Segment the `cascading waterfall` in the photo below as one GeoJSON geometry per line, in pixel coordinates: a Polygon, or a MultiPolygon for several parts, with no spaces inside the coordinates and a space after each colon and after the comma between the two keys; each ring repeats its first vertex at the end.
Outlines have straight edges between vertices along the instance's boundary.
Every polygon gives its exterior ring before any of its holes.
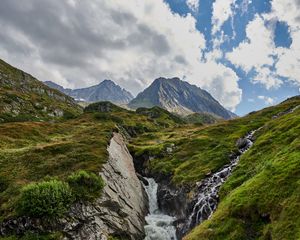
{"type": "Polygon", "coordinates": [[[153,178],[144,178],[148,181],[148,185],[144,185],[144,187],[149,199],[149,213],[145,219],[147,224],[145,227],[145,231],[146,235],[145,240],[177,240],[176,235],[176,230],[172,223],[177,219],[173,217],[163,214],[158,208],[157,193],[158,185],[153,178]]]}
{"type": "Polygon", "coordinates": [[[199,183],[198,184],[198,191],[197,200],[194,206],[191,214],[186,225],[185,233],[191,229],[205,220],[211,217],[212,214],[215,210],[217,206],[218,202],[218,194],[220,187],[231,174],[233,169],[237,164],[239,160],[241,155],[245,153],[253,144],[253,136],[256,131],[252,131],[244,138],[244,142],[243,146],[239,150],[240,154],[233,159],[230,164],[226,165],[219,171],[210,176],[199,183]]]}

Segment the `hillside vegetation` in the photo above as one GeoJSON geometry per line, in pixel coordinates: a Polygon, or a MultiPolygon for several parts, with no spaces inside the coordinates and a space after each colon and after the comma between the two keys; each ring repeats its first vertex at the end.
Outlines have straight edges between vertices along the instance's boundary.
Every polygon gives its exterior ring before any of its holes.
{"type": "Polygon", "coordinates": [[[82,110],[80,106],[76,104],[74,100],[71,98],[58,91],[48,87],[30,75],[18,69],[11,66],[0,59],[0,122],[25,121],[31,120],[36,121],[47,120],[64,117],[69,118],[74,116],[80,114],[82,110]]]}
{"type": "Polygon", "coordinates": [[[265,125],[256,135],[256,141],[253,147],[242,157],[238,166],[233,174],[223,186],[221,190],[221,199],[219,207],[211,219],[203,223],[185,238],[185,240],[216,239],[222,240],[227,239],[300,239],[300,136],[300,108],[294,112],[269,121],[265,125]]]}
{"type": "Polygon", "coordinates": [[[89,173],[98,173],[101,169],[102,164],[108,160],[107,147],[113,131],[120,131],[126,134],[136,135],[149,131],[155,132],[165,127],[165,123],[176,125],[173,119],[159,116],[155,119],[148,118],[147,116],[126,110],[104,101],[103,103],[93,104],[85,110],[87,112],[73,119],[53,123],[45,122],[20,122],[4,123],[0,124],[0,206],[0,221],[8,218],[17,215],[16,208],[18,200],[24,186],[53,179],[68,181],[69,176],[79,171],[83,170],[89,173]],[[105,109],[109,111],[100,112],[100,109],[105,109]],[[164,120],[164,125],[159,124],[164,120]]]}
{"type": "Polygon", "coordinates": [[[300,197],[300,112],[300,97],[295,97],[284,102],[278,106],[266,108],[261,111],[252,113],[242,118],[221,122],[211,126],[201,127],[193,126],[169,129],[155,134],[144,134],[132,140],[130,148],[137,158],[146,155],[154,157],[150,162],[148,166],[153,173],[163,173],[171,176],[172,181],[176,184],[192,184],[203,179],[207,174],[217,171],[230,161],[229,156],[237,149],[235,145],[237,140],[248,132],[262,127],[255,135],[256,140],[253,147],[241,159],[238,166],[228,180],[221,189],[220,204],[217,210],[210,219],[194,229],[184,240],[217,239],[279,239],[300,239],[300,215],[299,211],[300,197]],[[164,147],[172,144],[176,145],[172,153],[166,152],[164,147]],[[289,112],[294,108],[295,112],[289,112]]]}
{"type": "MultiPolygon", "coordinates": [[[[49,88],[29,75],[0,61],[0,223],[8,219],[24,216],[48,218],[59,217],[76,201],[92,201],[100,195],[104,184],[98,174],[108,157],[107,148],[113,131],[121,132],[127,139],[129,149],[138,164],[146,159],[150,159],[144,167],[153,175],[157,174],[168,177],[177,186],[184,185],[193,186],[208,175],[220,169],[230,161],[229,156],[237,151],[236,141],[252,130],[259,129],[255,134],[255,141],[253,147],[243,155],[238,165],[221,189],[219,206],[211,218],[197,227],[185,237],[185,240],[218,239],[238,240],[243,239],[300,239],[300,106],[300,97],[291,98],[278,105],[251,113],[244,117],[226,121],[217,119],[207,115],[194,115],[184,119],[158,107],[149,108],[140,108],[135,111],[130,111],[119,107],[109,102],[94,103],[86,107],[84,111],[70,98],[55,90],[49,88]]],[[[45,236],[34,236],[29,233],[24,236],[12,236],[4,239],[61,239],[60,232],[45,236]]]]}

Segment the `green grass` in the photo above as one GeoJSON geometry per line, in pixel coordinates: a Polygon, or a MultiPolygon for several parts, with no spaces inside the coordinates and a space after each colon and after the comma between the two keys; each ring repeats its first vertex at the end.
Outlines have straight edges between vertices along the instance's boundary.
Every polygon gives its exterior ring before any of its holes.
{"type": "Polygon", "coordinates": [[[219,207],[211,219],[205,222],[199,226],[186,237],[185,240],[191,240],[212,239],[216,240],[235,239],[272,239],[276,240],[291,239],[300,239],[300,151],[300,112],[299,109],[295,112],[267,122],[264,128],[256,134],[256,141],[254,145],[241,159],[238,166],[228,180],[221,189],[221,199],[219,207]]]}
{"type": "Polygon", "coordinates": [[[115,124],[110,121],[101,121],[94,120],[90,114],[88,114],[76,119],[57,123],[40,123],[36,122],[10,123],[0,124],[0,186],[4,191],[0,192],[0,215],[2,219],[15,215],[15,208],[17,200],[23,187],[28,184],[41,181],[46,178],[55,177],[61,180],[65,180],[68,176],[77,171],[82,170],[97,174],[101,170],[101,166],[107,161],[108,155],[106,149],[110,139],[113,129],[115,129],[115,124]]]}
{"type": "Polygon", "coordinates": [[[70,118],[79,115],[82,111],[81,107],[75,103],[75,101],[70,97],[63,94],[56,90],[50,88],[30,75],[18,69],[11,66],[0,59],[0,122],[14,122],[37,121],[45,121],[60,118],[70,118]],[[59,116],[62,112],[64,116],[59,116]],[[60,114],[56,115],[59,111],[60,114]]]}
{"type": "Polygon", "coordinates": [[[84,200],[91,201],[99,197],[105,184],[101,176],[97,175],[93,173],[88,173],[84,170],[80,170],[80,171],[74,173],[70,175],[67,179],[67,181],[72,190],[73,194],[76,198],[78,200],[84,200]]]}
{"type": "Polygon", "coordinates": [[[61,181],[55,180],[50,180],[37,183],[32,183],[25,186],[22,190],[20,198],[18,200],[18,205],[17,210],[19,215],[22,216],[26,215],[33,217],[48,217],[46,218],[62,217],[74,200],[74,197],[71,189],[68,184],[61,181]]]}
{"type": "MultiPolygon", "coordinates": [[[[122,109],[119,111],[114,111],[105,113],[101,113],[96,111],[91,111],[75,118],[53,122],[18,122],[4,123],[0,124],[0,209],[0,221],[17,215],[16,208],[23,188],[31,184],[35,184],[55,178],[60,181],[67,182],[73,187],[73,192],[77,200],[92,200],[101,194],[102,184],[99,179],[94,177],[101,171],[102,166],[108,159],[107,147],[113,131],[126,131],[137,134],[147,132],[145,131],[157,132],[165,127],[165,125],[161,125],[146,116],[122,109]],[[74,183],[74,176],[83,171],[89,175],[88,178],[81,179],[77,178],[77,184],[74,183]],[[96,182],[100,184],[93,184],[96,182]]],[[[171,119],[167,119],[169,123],[177,124],[171,119]]]]}
{"type": "Polygon", "coordinates": [[[275,107],[271,107],[255,113],[250,114],[243,118],[239,118],[229,121],[225,121],[212,125],[200,127],[193,125],[187,125],[170,128],[157,132],[145,133],[130,141],[129,148],[136,158],[143,159],[143,155],[155,157],[150,163],[149,169],[153,172],[172,174],[172,181],[177,184],[193,184],[197,181],[199,181],[208,173],[215,172],[230,161],[229,154],[236,152],[236,141],[247,133],[252,130],[257,129],[272,120],[272,116],[289,108],[298,105],[300,102],[299,98],[296,98],[275,107]],[[166,152],[166,147],[171,143],[175,144],[174,152],[170,154],[166,152]]]}

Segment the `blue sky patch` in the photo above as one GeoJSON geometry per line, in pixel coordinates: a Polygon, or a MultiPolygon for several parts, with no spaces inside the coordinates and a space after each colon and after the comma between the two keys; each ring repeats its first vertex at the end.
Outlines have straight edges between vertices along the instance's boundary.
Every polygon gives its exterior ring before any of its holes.
{"type": "Polygon", "coordinates": [[[289,48],[292,43],[292,40],[290,34],[288,25],[284,22],[281,22],[277,21],[275,29],[274,40],[276,47],[282,47],[289,48]]]}

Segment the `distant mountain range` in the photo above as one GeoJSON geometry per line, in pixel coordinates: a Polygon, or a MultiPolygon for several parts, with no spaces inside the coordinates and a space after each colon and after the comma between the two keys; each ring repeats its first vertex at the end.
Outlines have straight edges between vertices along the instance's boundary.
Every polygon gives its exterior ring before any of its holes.
{"type": "Polygon", "coordinates": [[[73,89],[65,88],[51,81],[43,82],[50,87],[58,90],[74,98],[75,100],[88,102],[109,101],[118,104],[126,104],[130,102],[133,98],[132,94],[126,90],[117,85],[111,80],[105,80],[100,83],[96,85],[90,87],[78,89],[73,89]]]}
{"type": "Polygon", "coordinates": [[[134,99],[127,105],[131,108],[136,109],[140,107],[145,107],[149,108],[155,106],[159,106],[171,112],[177,113],[181,115],[187,115],[195,112],[198,113],[209,113],[221,117],[225,119],[229,119],[235,117],[236,115],[227,110],[216,100],[206,91],[194,85],[192,85],[187,82],[183,81],[178,78],[173,78],[169,79],[165,78],[158,78],[146,89],[142,92],[134,99]]]}
{"type": "Polygon", "coordinates": [[[105,80],[97,85],[85,88],[75,89],[64,88],[56,83],[50,81],[46,81],[45,84],[52,88],[56,89],[72,97],[78,101],[90,102],[109,101],[120,105],[124,105],[128,104],[128,108],[135,109],[142,107],[150,108],[156,106],[163,108],[171,112],[181,115],[188,115],[194,113],[208,113],[224,119],[230,119],[236,117],[235,114],[227,110],[206,91],[194,85],[192,85],[187,82],[183,81],[178,78],[172,78],[170,79],[161,77],[155,80],[149,87],[139,94],[134,99],[131,93],[117,85],[112,80],[105,80]]]}

